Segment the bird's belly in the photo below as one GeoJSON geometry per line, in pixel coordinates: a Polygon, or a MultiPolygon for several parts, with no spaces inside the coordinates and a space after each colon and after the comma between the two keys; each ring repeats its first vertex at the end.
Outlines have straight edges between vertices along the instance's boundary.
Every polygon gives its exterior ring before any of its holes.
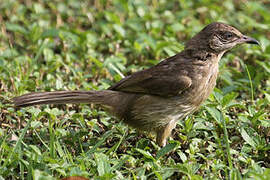
{"type": "Polygon", "coordinates": [[[127,118],[123,121],[130,125],[141,130],[152,131],[156,131],[154,130],[167,125],[171,121],[176,121],[182,119],[191,113],[194,112],[197,107],[192,104],[188,104],[184,102],[182,97],[176,97],[164,98],[156,96],[145,95],[137,99],[127,118]]]}

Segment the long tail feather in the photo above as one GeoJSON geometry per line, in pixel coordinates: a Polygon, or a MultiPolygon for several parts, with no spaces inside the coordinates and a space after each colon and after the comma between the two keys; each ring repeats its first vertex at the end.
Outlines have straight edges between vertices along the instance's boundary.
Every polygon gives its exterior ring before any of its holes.
{"type": "Polygon", "coordinates": [[[41,104],[58,104],[79,103],[103,103],[106,93],[106,91],[54,91],[52,92],[36,92],[27,94],[13,98],[13,100],[15,107],[23,107],[41,104]]]}

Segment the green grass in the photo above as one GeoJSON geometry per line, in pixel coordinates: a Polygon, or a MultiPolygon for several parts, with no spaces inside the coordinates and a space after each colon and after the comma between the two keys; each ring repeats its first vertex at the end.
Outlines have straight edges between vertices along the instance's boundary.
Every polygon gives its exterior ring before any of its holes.
{"type": "Polygon", "coordinates": [[[270,173],[270,31],[270,4],[268,0],[254,1],[235,1],[231,0],[217,1],[194,1],[176,0],[168,1],[132,0],[128,1],[122,0],[109,1],[103,0],[93,0],[88,2],[73,0],[65,1],[57,0],[23,1],[9,0],[0,2],[0,146],[0,179],[56,179],[73,175],[79,175],[94,179],[257,179],[270,179],[270,173]],[[35,91],[72,90],[98,90],[105,89],[128,74],[157,64],[160,60],[175,54],[183,49],[185,42],[207,24],[214,21],[221,21],[235,26],[245,34],[260,40],[261,47],[246,45],[236,48],[225,55],[220,63],[220,74],[216,89],[200,110],[193,115],[179,122],[167,146],[163,148],[157,147],[151,134],[141,134],[121,123],[99,108],[84,104],[78,105],[37,106],[15,110],[11,104],[12,97],[35,91]]]}

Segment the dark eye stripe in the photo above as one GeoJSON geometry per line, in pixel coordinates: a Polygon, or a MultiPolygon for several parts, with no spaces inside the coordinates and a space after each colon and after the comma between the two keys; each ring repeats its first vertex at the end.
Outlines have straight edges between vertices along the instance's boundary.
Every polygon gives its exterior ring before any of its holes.
{"type": "Polygon", "coordinates": [[[217,34],[217,38],[218,37],[220,41],[225,43],[228,42],[232,42],[232,41],[236,40],[237,35],[232,32],[227,31],[223,32],[225,31],[221,31],[217,34]]]}

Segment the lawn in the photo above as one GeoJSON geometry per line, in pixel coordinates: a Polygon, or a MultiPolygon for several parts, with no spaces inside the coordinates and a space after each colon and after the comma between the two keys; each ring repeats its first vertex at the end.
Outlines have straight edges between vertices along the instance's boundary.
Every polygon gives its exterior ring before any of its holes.
{"type": "Polygon", "coordinates": [[[1,0],[0,5],[0,179],[59,179],[64,177],[78,175],[93,179],[199,179],[270,179],[270,4],[269,0],[250,1],[246,0],[201,1],[173,0],[168,1],[162,0],[101,0],[83,1],[71,0],[67,1],[31,0],[20,1],[14,0],[1,0]],[[74,90],[103,90],[131,73],[153,66],[162,60],[183,50],[186,41],[208,24],[215,21],[224,22],[236,27],[243,33],[259,40],[262,46],[242,45],[225,54],[220,63],[220,70],[217,86],[208,99],[197,112],[178,123],[166,147],[160,148],[155,142],[154,135],[140,132],[128,127],[96,106],[86,104],[74,105],[45,105],[16,109],[12,106],[12,97],[35,91],[74,90]]]}

